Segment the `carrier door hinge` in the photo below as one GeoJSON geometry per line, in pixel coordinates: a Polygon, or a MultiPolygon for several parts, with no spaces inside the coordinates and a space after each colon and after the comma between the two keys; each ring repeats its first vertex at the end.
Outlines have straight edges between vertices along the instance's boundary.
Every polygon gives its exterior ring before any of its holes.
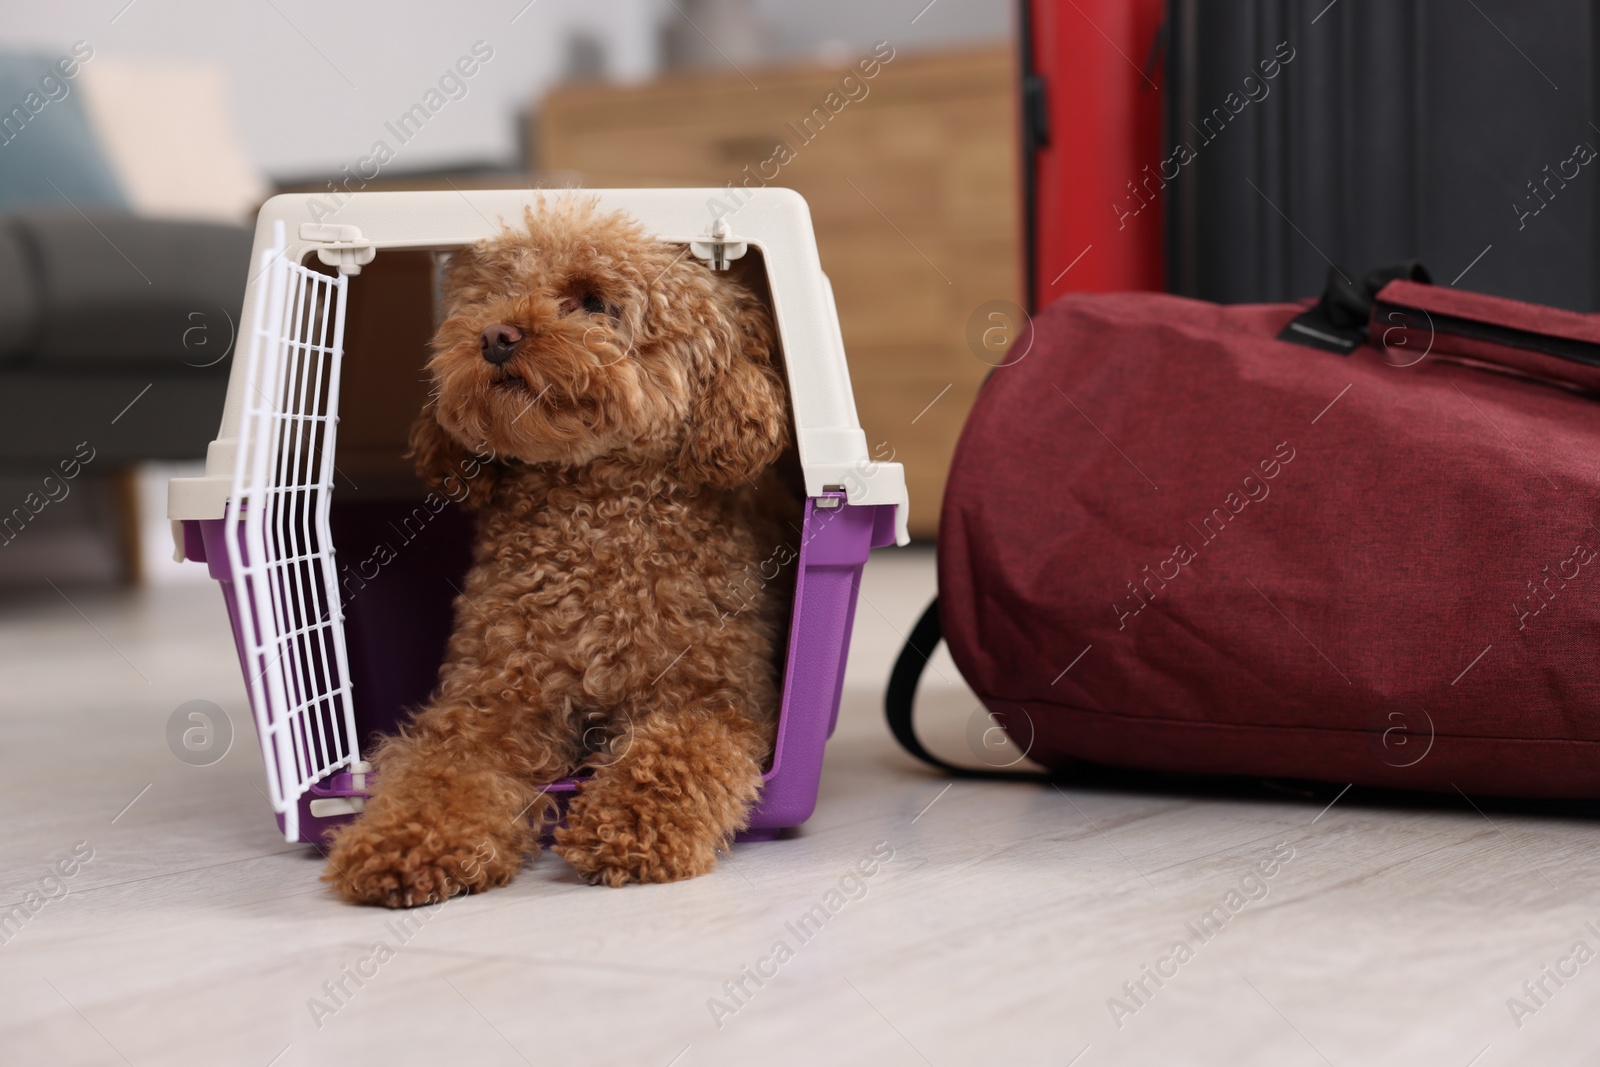
{"type": "Polygon", "coordinates": [[[362,266],[371,262],[375,257],[376,250],[355,225],[303,223],[299,231],[300,240],[316,243],[319,260],[325,265],[335,267],[344,275],[358,274],[362,266]]]}
{"type": "Polygon", "coordinates": [[[310,814],[317,819],[358,814],[364,810],[365,802],[370,792],[367,782],[367,776],[371,771],[371,765],[364,761],[356,761],[350,765],[348,772],[334,775],[322,786],[313,786],[310,791],[313,797],[309,805],[310,814]]]}

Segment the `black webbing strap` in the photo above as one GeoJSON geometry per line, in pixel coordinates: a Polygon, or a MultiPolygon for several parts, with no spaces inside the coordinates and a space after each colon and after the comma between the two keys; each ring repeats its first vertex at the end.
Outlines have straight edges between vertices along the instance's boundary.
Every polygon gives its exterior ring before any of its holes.
{"type": "Polygon", "coordinates": [[[1371,271],[1358,282],[1352,281],[1335,267],[1330,267],[1325,291],[1317,303],[1289,323],[1276,339],[1321,350],[1347,355],[1367,341],[1370,315],[1376,294],[1390,281],[1402,279],[1426,283],[1432,282],[1428,272],[1418,261],[1410,260],[1396,265],[1371,271]]]}
{"type": "Polygon", "coordinates": [[[951,763],[928,751],[916,736],[914,728],[914,700],[920,677],[942,638],[942,630],[938,599],[934,598],[913,629],[892,670],[885,698],[886,715],[890,731],[901,746],[918,759],[957,777],[1051,782],[1055,776],[1046,773],[996,768],[966,767],[951,763]]]}

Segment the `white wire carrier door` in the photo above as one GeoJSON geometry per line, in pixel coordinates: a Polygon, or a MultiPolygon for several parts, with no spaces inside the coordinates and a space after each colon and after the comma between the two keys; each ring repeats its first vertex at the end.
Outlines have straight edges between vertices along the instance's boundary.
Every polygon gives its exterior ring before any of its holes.
{"type": "Polygon", "coordinates": [[[246,379],[233,480],[224,529],[233,575],[246,672],[274,809],[282,816],[286,840],[298,841],[299,800],[316,781],[359,760],[344,632],[329,521],[347,289],[345,275],[327,276],[286,261],[281,221],[272,248],[264,253],[246,365],[246,379]]]}

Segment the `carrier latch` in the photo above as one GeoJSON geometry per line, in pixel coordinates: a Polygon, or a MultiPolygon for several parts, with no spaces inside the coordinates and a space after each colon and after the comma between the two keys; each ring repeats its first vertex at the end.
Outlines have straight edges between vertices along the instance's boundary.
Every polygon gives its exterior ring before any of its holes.
{"type": "Polygon", "coordinates": [[[690,243],[690,251],[698,258],[707,262],[714,271],[728,270],[729,261],[743,257],[749,248],[747,242],[738,239],[731,233],[725,218],[719,217],[711,224],[709,233],[704,239],[690,243]]]}
{"type": "Polygon", "coordinates": [[[344,275],[358,274],[362,266],[371,262],[375,257],[376,250],[370,242],[364,238],[357,226],[345,224],[302,223],[299,233],[300,240],[317,243],[318,259],[325,265],[335,267],[344,275]]]}

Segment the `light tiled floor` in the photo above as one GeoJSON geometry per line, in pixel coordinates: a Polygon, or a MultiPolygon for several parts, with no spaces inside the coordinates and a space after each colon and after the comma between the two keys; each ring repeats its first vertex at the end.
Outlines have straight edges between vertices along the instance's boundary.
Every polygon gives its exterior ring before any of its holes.
{"type": "MultiPolygon", "coordinates": [[[[1162,795],[941,780],[897,752],[881,723],[880,692],[896,647],[933,587],[931,555],[883,552],[869,566],[838,734],[831,745],[817,814],[796,839],[743,846],[712,876],[682,885],[611,890],[582,885],[558,858],[542,856],[511,887],[413,914],[411,930],[396,930],[396,914],[339,905],[320,888],[316,856],[275,836],[221,601],[211,587],[174,587],[137,594],[72,589],[13,598],[0,609],[0,914],[42,888],[52,896],[0,945],[0,1064],[629,1064],[1017,1064],[1418,1065],[1591,1064],[1600,1059],[1600,958],[1557,983],[1545,975],[1581,942],[1600,952],[1600,851],[1592,822],[1453,809],[1425,810],[1162,795]],[[211,767],[186,766],[169,752],[165,728],[174,708],[193,698],[221,704],[239,731],[229,755],[211,767]],[[1256,897],[1203,938],[1193,931],[1234,888],[1256,897]],[[46,878],[78,843],[94,857],[61,884],[46,878]],[[804,940],[793,927],[815,904],[844,904],[804,940]],[[875,849],[893,856],[860,883],[848,876],[875,849]],[[1271,877],[1246,880],[1284,842],[1271,877]],[[1179,964],[1169,954],[1181,939],[1192,956],[1179,964]],[[758,986],[744,967],[778,973],[758,986]],[[1510,997],[1535,1010],[1512,1017],[1510,997]]],[[[946,659],[923,692],[932,736],[959,753],[972,704],[946,659]]]]}

